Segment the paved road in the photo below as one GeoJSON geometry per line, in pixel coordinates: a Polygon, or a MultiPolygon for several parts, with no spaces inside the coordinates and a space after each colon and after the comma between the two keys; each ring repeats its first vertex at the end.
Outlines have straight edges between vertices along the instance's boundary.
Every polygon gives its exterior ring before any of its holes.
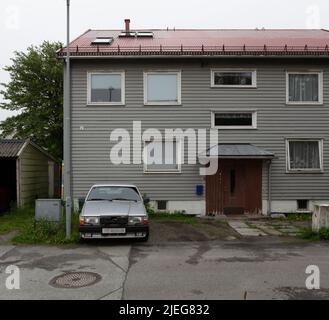
{"type": "Polygon", "coordinates": [[[206,241],[178,243],[169,242],[161,245],[151,245],[124,243],[111,243],[65,247],[29,246],[0,246],[0,299],[241,299],[245,298],[250,299],[329,299],[329,243],[308,243],[284,242],[273,239],[258,238],[253,240],[210,242],[206,241]],[[99,274],[102,278],[99,282],[91,286],[77,289],[62,289],[52,287],[49,283],[53,277],[72,271],[87,271],[99,274]],[[319,266],[321,273],[321,290],[306,290],[305,285],[305,269],[310,264],[319,266]],[[17,265],[20,269],[20,290],[7,290],[5,284],[7,275],[4,270],[9,264],[17,265]]]}

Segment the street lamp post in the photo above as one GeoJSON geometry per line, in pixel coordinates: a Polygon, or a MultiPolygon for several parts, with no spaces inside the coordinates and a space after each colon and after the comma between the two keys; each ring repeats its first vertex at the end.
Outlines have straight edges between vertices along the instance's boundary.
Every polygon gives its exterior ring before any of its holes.
{"type": "Polygon", "coordinates": [[[72,209],[71,186],[71,122],[70,115],[71,117],[70,104],[70,53],[69,49],[70,37],[70,0],[66,0],[67,12],[67,35],[66,58],[65,74],[64,101],[64,113],[63,111],[64,119],[63,156],[64,160],[64,197],[65,203],[66,225],[66,236],[68,239],[71,235],[71,215],[72,209]]]}

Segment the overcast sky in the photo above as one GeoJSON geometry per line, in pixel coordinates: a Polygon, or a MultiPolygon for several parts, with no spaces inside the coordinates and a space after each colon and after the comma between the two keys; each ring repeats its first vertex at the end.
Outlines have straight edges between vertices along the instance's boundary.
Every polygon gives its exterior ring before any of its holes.
{"type": "MultiPolygon", "coordinates": [[[[160,0],[124,0],[120,1],[102,0],[71,0],[71,39],[75,38],[87,29],[117,29],[124,28],[123,19],[131,18],[131,28],[231,28],[324,28],[329,29],[329,0],[323,0],[247,0],[160,0]]],[[[9,78],[7,73],[1,69],[9,64],[14,51],[25,50],[30,44],[39,45],[43,40],[58,41],[65,41],[66,0],[0,0],[0,33],[1,39],[0,62],[0,82],[7,82],[9,78]]],[[[0,110],[0,121],[10,115],[8,111],[0,110]]]]}

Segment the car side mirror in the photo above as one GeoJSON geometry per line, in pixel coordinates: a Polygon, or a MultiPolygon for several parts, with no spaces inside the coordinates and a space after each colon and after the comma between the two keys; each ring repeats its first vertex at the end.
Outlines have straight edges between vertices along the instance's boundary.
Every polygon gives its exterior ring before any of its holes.
{"type": "Polygon", "coordinates": [[[145,205],[149,203],[150,201],[150,199],[148,198],[144,198],[143,201],[145,205]]]}
{"type": "Polygon", "coordinates": [[[85,198],[79,198],[78,200],[79,208],[79,212],[81,212],[83,206],[85,201],[85,198]]]}

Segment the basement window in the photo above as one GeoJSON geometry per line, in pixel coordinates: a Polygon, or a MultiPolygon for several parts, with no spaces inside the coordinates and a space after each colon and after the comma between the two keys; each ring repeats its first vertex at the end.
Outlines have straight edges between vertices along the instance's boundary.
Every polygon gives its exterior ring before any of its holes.
{"type": "Polygon", "coordinates": [[[167,202],[169,201],[165,200],[158,200],[157,203],[157,210],[163,211],[167,210],[167,202]]]}
{"type": "Polygon", "coordinates": [[[257,115],[256,111],[247,111],[225,112],[219,111],[221,112],[214,111],[212,114],[212,128],[219,129],[257,129],[257,115]]]}
{"type": "Polygon", "coordinates": [[[307,200],[302,199],[304,200],[297,200],[297,210],[300,211],[307,211],[309,208],[309,201],[307,200]]]}

